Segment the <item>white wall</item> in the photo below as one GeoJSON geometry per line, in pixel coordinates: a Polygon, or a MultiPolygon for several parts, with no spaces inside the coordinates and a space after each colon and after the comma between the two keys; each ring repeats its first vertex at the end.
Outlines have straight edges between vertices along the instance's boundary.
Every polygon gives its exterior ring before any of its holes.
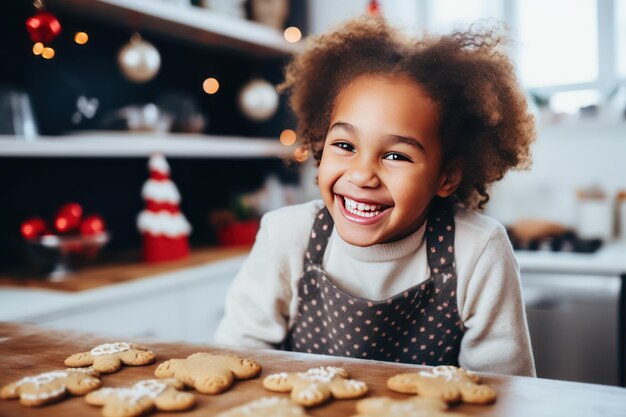
{"type": "Polygon", "coordinates": [[[494,187],[491,200],[487,208],[486,212],[506,224],[522,218],[542,218],[556,221],[575,227],[578,217],[578,206],[575,192],[579,189],[596,185],[605,190],[609,198],[613,199],[617,191],[626,189],[626,123],[602,124],[598,122],[580,122],[564,126],[548,126],[540,127],[538,140],[533,147],[533,165],[530,171],[518,172],[511,172],[494,187]]]}

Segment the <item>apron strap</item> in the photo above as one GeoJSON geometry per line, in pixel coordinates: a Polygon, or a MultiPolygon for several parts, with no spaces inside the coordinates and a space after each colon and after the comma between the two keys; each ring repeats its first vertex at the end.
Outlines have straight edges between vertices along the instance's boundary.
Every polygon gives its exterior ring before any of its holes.
{"type": "Polygon", "coordinates": [[[310,263],[321,265],[322,263],[324,252],[333,229],[334,223],[331,216],[326,207],[323,207],[317,214],[313,225],[304,260],[305,264],[310,263]]]}
{"type": "Polygon", "coordinates": [[[427,251],[429,267],[433,273],[440,273],[447,271],[454,270],[455,266],[454,257],[454,239],[455,233],[454,212],[454,208],[451,203],[445,200],[435,197],[430,207],[427,219],[426,232],[427,251]]]}

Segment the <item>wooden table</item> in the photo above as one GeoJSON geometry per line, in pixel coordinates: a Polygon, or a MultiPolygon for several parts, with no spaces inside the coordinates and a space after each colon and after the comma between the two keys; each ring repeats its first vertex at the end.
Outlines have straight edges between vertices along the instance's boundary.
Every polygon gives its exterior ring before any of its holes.
{"type": "MultiPolygon", "coordinates": [[[[183,358],[197,351],[230,352],[255,360],[264,367],[260,378],[236,382],[232,389],[220,395],[213,396],[197,394],[197,406],[190,411],[177,413],[153,413],[158,416],[211,416],[220,411],[266,395],[288,396],[286,394],[270,393],[262,387],[262,376],[281,371],[302,371],[312,367],[331,365],[344,367],[353,378],[367,381],[371,395],[385,395],[396,398],[408,398],[408,396],[391,392],[386,387],[386,380],[397,373],[417,370],[423,368],[418,366],[267,350],[226,349],[208,346],[158,342],[153,340],[138,339],[125,341],[139,343],[149,346],[157,355],[156,363],[148,366],[134,367],[125,367],[117,373],[103,376],[103,386],[128,386],[140,379],[152,377],[158,363],[171,358],[183,358]]],[[[462,405],[455,407],[455,411],[470,415],[512,417],[559,417],[626,416],[626,388],[521,377],[495,376],[483,375],[484,380],[498,390],[498,400],[494,405],[484,406],[462,405]]],[[[2,365],[0,376],[0,387],[23,377],[57,369],[64,369],[63,360],[71,354],[89,350],[99,344],[112,341],[93,335],[63,331],[54,331],[31,325],[0,322],[0,358],[2,365]]],[[[87,405],[82,397],[74,397],[53,405],[36,408],[23,407],[15,400],[0,400],[0,416],[101,416],[100,408],[87,405]]],[[[328,417],[349,416],[355,413],[355,400],[341,400],[308,410],[311,415],[328,417]]]]}

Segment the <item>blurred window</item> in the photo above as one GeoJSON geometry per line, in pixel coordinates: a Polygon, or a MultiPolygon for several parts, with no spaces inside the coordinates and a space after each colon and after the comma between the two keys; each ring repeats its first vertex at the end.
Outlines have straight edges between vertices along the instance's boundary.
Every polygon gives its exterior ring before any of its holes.
{"type": "Polygon", "coordinates": [[[616,23],[617,40],[616,45],[619,76],[626,79],[626,0],[617,0],[616,9],[617,9],[615,25],[616,23]]]}
{"type": "Polygon", "coordinates": [[[428,0],[427,9],[429,13],[428,25],[431,32],[442,33],[457,29],[464,30],[468,28],[473,23],[480,19],[492,18],[501,21],[503,20],[503,4],[502,0],[428,0]]]}
{"type": "Polygon", "coordinates": [[[516,2],[516,10],[518,33],[518,41],[520,45],[519,66],[520,76],[525,87],[541,87],[553,85],[564,85],[596,82],[598,75],[598,37],[596,0],[576,0],[574,5],[571,0],[524,0],[516,2]]]}

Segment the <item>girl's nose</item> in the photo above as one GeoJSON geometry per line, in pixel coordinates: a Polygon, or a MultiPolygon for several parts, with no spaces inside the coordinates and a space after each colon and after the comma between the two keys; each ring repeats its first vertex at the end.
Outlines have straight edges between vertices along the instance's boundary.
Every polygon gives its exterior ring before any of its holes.
{"type": "Polygon", "coordinates": [[[362,159],[352,163],[347,173],[347,178],[349,182],[360,188],[374,188],[380,186],[380,179],[377,174],[374,164],[370,161],[362,159]]]}

